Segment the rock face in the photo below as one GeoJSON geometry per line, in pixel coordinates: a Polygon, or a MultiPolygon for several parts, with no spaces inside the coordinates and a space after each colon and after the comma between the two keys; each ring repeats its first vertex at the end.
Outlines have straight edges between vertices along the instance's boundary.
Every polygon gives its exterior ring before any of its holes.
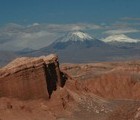
{"type": "Polygon", "coordinates": [[[52,54],[48,56],[35,57],[33,58],[26,57],[18,58],[13,61],[9,64],[1,69],[0,70],[0,97],[12,97],[26,100],[27,99],[49,98],[50,98],[53,91],[57,89],[58,86],[62,87],[64,85],[66,78],[64,73],[60,71],[59,66],[58,58],[56,55],[52,54]]]}

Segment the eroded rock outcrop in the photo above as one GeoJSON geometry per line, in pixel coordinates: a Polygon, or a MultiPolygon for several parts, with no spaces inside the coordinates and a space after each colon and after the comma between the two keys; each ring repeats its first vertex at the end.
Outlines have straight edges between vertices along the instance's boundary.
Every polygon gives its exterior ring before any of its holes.
{"type": "Polygon", "coordinates": [[[93,93],[101,97],[109,99],[113,99],[118,100],[123,99],[136,100],[140,100],[140,61],[127,61],[125,62],[115,62],[101,63],[81,64],[77,65],[79,64],[73,65],[75,64],[64,65],[62,66],[67,72],[70,75],[75,79],[77,79],[76,84],[76,88],[82,91],[83,90],[93,93]]]}
{"type": "Polygon", "coordinates": [[[58,86],[62,87],[65,83],[65,81],[67,78],[64,73],[60,71],[59,66],[58,58],[56,55],[52,54],[48,56],[34,57],[35,58],[24,57],[18,58],[13,61],[6,66],[1,69],[0,70],[0,97],[13,97],[21,99],[27,99],[46,98],[50,98],[53,91],[57,89],[58,86]]]}

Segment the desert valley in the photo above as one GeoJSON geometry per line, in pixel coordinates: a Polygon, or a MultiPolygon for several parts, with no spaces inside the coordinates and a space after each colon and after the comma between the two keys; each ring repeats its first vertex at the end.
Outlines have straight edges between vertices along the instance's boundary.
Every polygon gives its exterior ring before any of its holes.
{"type": "Polygon", "coordinates": [[[140,120],[140,12],[140,0],[0,0],[0,120],[140,120]]]}
{"type": "Polygon", "coordinates": [[[111,62],[88,63],[82,64],[60,64],[56,55],[50,54],[52,55],[32,58],[26,57],[17,58],[6,66],[0,69],[0,120],[86,120],[84,119],[91,120],[139,120],[140,118],[140,78],[140,61],[111,62]]]}

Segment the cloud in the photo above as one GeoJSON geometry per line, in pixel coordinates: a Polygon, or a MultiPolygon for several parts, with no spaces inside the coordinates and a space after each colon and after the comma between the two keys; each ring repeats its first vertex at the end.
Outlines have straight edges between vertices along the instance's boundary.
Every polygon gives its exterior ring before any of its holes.
{"type": "Polygon", "coordinates": [[[51,32],[47,30],[44,30],[44,28],[38,24],[34,24],[30,26],[19,26],[15,24],[9,25],[7,25],[2,28],[0,28],[0,50],[4,50],[17,51],[24,49],[24,48],[37,49],[47,46],[53,42],[56,38],[60,36],[59,34],[55,32],[51,32]]]}
{"type": "Polygon", "coordinates": [[[33,23],[33,24],[26,26],[28,27],[37,26],[41,25],[38,23],[33,23]]]}
{"type": "Polygon", "coordinates": [[[140,24],[140,22],[136,21],[138,22],[134,21],[133,22],[129,21],[131,22],[127,21],[117,21],[111,25],[110,28],[112,27],[113,28],[119,28],[124,29],[135,28],[139,28],[140,24]]]}
{"type": "Polygon", "coordinates": [[[18,35],[17,40],[18,41],[19,41],[21,42],[17,45],[20,47],[26,48],[37,49],[48,46],[50,44],[54,41],[52,40],[55,40],[57,37],[58,36],[57,33],[52,33],[48,31],[38,31],[40,32],[28,33],[22,33],[18,35]]]}
{"type": "Polygon", "coordinates": [[[0,50],[5,50],[18,51],[26,48],[35,49],[39,49],[43,47],[45,47],[52,43],[55,40],[67,32],[71,31],[80,30],[84,31],[87,30],[91,30],[102,29],[103,27],[99,25],[82,23],[74,24],[44,24],[34,23],[30,25],[25,26],[16,24],[14,23],[10,23],[5,26],[0,28],[0,50]]]}
{"type": "Polygon", "coordinates": [[[78,23],[80,24],[50,24],[46,27],[50,30],[53,31],[61,32],[65,32],[77,30],[84,30],[82,31],[87,30],[92,30],[99,29],[103,29],[103,26],[99,25],[91,24],[84,24],[80,23],[82,24],[78,23]]]}
{"type": "Polygon", "coordinates": [[[121,20],[128,21],[140,21],[140,18],[130,17],[124,17],[122,18],[121,19],[121,20]]]}
{"type": "Polygon", "coordinates": [[[33,49],[37,49],[48,46],[50,44],[54,41],[52,40],[54,40],[59,36],[55,33],[51,33],[46,31],[39,31],[41,32],[29,33],[24,32],[17,34],[17,36],[13,39],[15,40],[9,40],[9,41],[2,44],[0,44],[0,49],[3,50],[9,50],[16,51],[21,50],[27,48],[33,49]]]}
{"type": "Polygon", "coordinates": [[[132,33],[140,32],[139,30],[133,29],[119,29],[115,30],[109,30],[104,32],[104,34],[113,35],[119,34],[132,33]]]}

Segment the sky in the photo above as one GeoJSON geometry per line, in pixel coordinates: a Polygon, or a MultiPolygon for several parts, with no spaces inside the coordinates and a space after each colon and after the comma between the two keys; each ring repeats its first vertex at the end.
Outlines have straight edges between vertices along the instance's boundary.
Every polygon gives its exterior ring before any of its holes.
{"type": "Polygon", "coordinates": [[[135,38],[140,39],[140,13],[139,15],[140,9],[140,0],[0,0],[0,50],[8,49],[9,50],[15,50],[15,51],[27,48],[36,49],[47,46],[48,45],[66,32],[75,30],[79,30],[87,32],[93,36],[99,38],[99,39],[114,34],[125,34],[129,36],[135,38]]]}
{"type": "Polygon", "coordinates": [[[125,17],[130,17],[135,18],[140,17],[139,11],[140,4],[140,0],[0,0],[0,19],[1,17],[0,23],[1,25],[9,23],[9,22],[23,24],[27,24],[36,22],[43,23],[73,23],[86,22],[90,23],[94,22],[97,23],[102,22],[106,22],[108,23],[113,21],[114,20],[125,17]]]}

